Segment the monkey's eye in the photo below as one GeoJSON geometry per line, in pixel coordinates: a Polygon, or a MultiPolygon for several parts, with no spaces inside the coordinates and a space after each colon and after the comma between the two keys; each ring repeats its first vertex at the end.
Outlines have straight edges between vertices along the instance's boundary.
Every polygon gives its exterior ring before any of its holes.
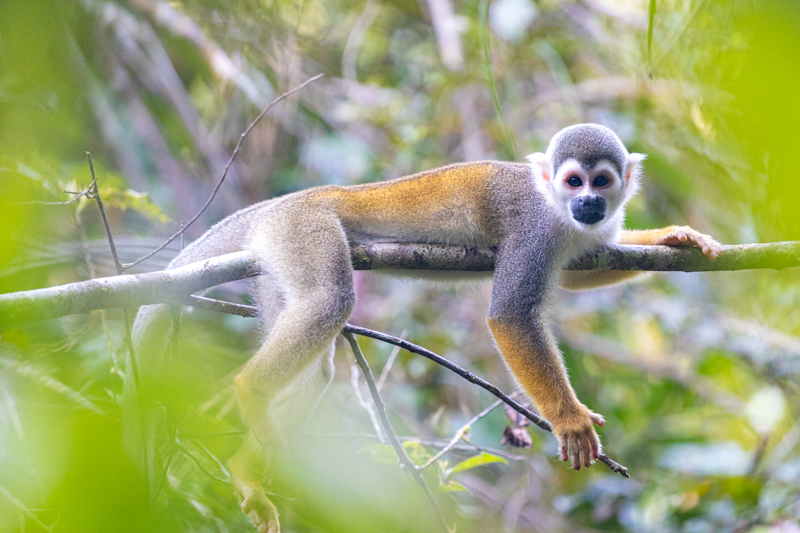
{"type": "Polygon", "coordinates": [[[608,178],[602,175],[601,175],[595,178],[593,185],[596,187],[602,187],[606,186],[609,182],[608,178]]]}
{"type": "Polygon", "coordinates": [[[582,186],[582,181],[579,177],[575,176],[571,176],[567,181],[567,184],[575,188],[582,186]]]}

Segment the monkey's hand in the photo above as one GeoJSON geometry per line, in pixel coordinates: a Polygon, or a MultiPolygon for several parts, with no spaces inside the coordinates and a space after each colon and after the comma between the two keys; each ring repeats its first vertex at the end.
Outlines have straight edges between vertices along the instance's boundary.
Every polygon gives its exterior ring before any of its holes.
{"type": "Polygon", "coordinates": [[[720,244],[710,236],[701,233],[688,226],[672,226],[666,229],[670,230],[660,237],[655,243],[659,245],[678,246],[694,246],[699,247],[711,262],[715,262],[722,254],[722,248],[720,244]]]}
{"type": "Polygon", "coordinates": [[[243,513],[248,515],[257,528],[259,533],[280,533],[280,527],[277,507],[270,501],[261,485],[257,483],[253,483],[240,487],[242,500],[241,507],[243,513]]]}
{"type": "Polygon", "coordinates": [[[553,430],[559,441],[559,447],[560,459],[565,462],[571,460],[573,469],[580,470],[581,466],[589,467],[593,460],[598,459],[601,452],[601,444],[593,426],[595,424],[602,427],[605,423],[604,417],[591,411],[579,402],[574,409],[566,410],[559,415],[548,418],[553,426],[553,430]]]}

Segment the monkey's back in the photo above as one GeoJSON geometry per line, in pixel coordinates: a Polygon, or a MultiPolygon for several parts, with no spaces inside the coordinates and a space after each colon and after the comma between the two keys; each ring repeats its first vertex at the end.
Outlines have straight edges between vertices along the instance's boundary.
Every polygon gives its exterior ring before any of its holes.
{"type": "Polygon", "coordinates": [[[497,244],[499,230],[494,222],[497,215],[496,197],[500,194],[533,194],[530,167],[525,164],[490,161],[455,164],[389,181],[344,187],[323,188],[310,193],[309,201],[334,208],[352,242],[400,241],[485,246],[497,244]]]}

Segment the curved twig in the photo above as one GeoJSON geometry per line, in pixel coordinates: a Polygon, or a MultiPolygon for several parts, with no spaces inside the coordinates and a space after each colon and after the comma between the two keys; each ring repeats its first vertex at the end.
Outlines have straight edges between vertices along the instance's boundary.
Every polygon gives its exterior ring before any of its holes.
{"type": "MultiPolygon", "coordinates": [[[[425,348],[400,338],[365,328],[346,324],[343,330],[344,335],[355,334],[372,338],[400,347],[410,352],[425,357],[457,374],[466,380],[483,388],[513,409],[517,411],[542,429],[552,433],[552,427],[548,421],[534,413],[504,393],[496,386],[443,357],[425,348]]],[[[193,295],[186,303],[193,306],[202,307],[210,310],[247,317],[257,316],[257,307],[231,303],[193,295]]],[[[598,460],[604,463],[614,472],[618,473],[625,477],[629,477],[627,467],[619,464],[603,453],[598,460]]]]}

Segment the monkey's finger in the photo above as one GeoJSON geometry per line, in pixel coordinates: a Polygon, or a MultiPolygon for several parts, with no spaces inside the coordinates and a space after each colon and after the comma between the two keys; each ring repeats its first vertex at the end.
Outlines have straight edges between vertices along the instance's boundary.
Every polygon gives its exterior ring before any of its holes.
{"type": "Polygon", "coordinates": [[[698,246],[700,246],[703,252],[708,258],[712,262],[716,261],[722,253],[722,250],[720,246],[714,242],[709,240],[702,240],[698,242],[698,246]]]}
{"type": "Polygon", "coordinates": [[[590,443],[593,439],[593,435],[584,432],[581,444],[582,444],[581,449],[582,457],[583,461],[583,465],[587,468],[591,466],[592,457],[591,450],[591,445],[590,443]]]}
{"type": "Polygon", "coordinates": [[[573,439],[570,444],[571,451],[572,455],[572,468],[576,470],[580,470],[581,466],[581,449],[579,439],[576,435],[573,439]]]}
{"type": "Polygon", "coordinates": [[[560,460],[566,462],[569,460],[568,445],[568,441],[565,437],[561,439],[559,454],[560,452],[560,460]]]}
{"type": "Polygon", "coordinates": [[[592,422],[597,425],[601,427],[605,426],[605,421],[602,415],[601,415],[597,413],[591,413],[589,416],[592,422]]]}
{"type": "Polygon", "coordinates": [[[600,448],[599,440],[596,435],[592,435],[590,439],[590,444],[591,454],[592,458],[596,460],[599,458],[600,448]]]}

